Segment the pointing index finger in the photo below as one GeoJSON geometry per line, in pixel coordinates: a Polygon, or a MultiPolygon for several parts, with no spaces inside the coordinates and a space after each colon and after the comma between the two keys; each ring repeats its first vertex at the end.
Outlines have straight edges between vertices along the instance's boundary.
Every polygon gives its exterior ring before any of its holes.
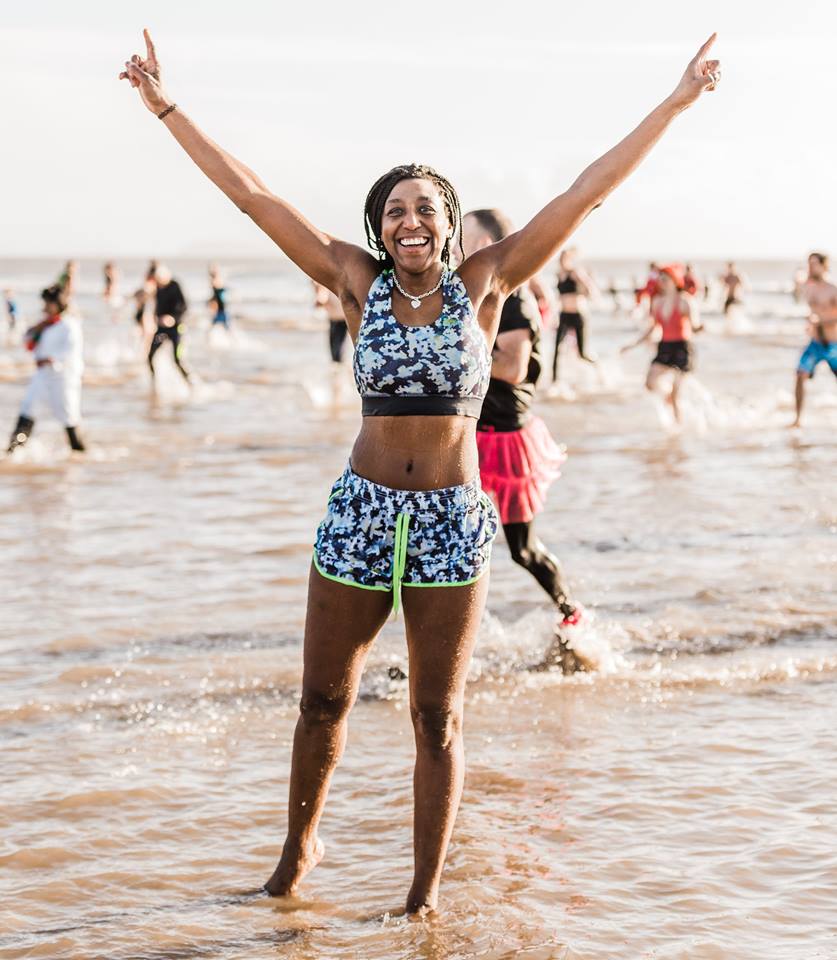
{"type": "Polygon", "coordinates": [[[156,53],[153,41],[147,28],[144,28],[143,33],[146,44],[148,58],[156,61],[156,53]]]}
{"type": "Polygon", "coordinates": [[[709,51],[717,38],[717,32],[714,32],[701,47],[698,52],[697,57],[699,59],[703,59],[709,51]]]}

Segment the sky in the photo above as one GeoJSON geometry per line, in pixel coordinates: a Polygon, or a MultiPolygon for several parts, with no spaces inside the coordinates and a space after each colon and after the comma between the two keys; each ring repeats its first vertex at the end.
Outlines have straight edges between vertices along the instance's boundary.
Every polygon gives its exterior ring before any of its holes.
{"type": "Polygon", "coordinates": [[[575,241],[587,256],[734,257],[802,257],[810,248],[837,251],[837,70],[837,4],[824,0],[801,3],[707,0],[692,6],[658,0],[551,2],[475,0],[258,2],[254,0],[152,1],[134,5],[88,0],[32,2],[3,6],[0,36],[0,88],[3,92],[3,148],[0,163],[0,256],[270,256],[276,249],[200,172],[117,73],[130,54],[143,52],[141,28],[148,26],[155,38],[167,91],[193,120],[318,226],[345,239],[363,243],[362,210],[367,188],[387,169],[406,160],[432,164],[457,185],[464,209],[498,205],[520,226],[630,130],[673,89],[696,49],[714,29],[719,35],[713,54],[722,60],[723,82],[677,120],[643,165],[578,231],[575,241]]]}

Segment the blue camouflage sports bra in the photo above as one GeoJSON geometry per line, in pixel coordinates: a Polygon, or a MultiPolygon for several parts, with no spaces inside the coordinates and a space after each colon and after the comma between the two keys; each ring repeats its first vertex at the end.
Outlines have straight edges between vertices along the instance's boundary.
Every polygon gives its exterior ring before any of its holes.
{"type": "Polygon", "coordinates": [[[392,310],[393,270],[388,267],[375,279],[369,291],[355,347],[353,367],[356,385],[362,397],[362,416],[455,415],[478,418],[490,379],[491,355],[462,280],[455,272],[446,271],[442,284],[443,306],[441,314],[435,322],[419,326],[403,325],[395,317],[392,310]]]}

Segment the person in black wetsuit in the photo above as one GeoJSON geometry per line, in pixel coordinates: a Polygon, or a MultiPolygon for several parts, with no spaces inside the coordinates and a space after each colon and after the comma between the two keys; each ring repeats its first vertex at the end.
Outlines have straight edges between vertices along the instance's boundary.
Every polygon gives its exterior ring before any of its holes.
{"type": "Polygon", "coordinates": [[[155,377],[154,356],[166,340],[172,343],[174,362],[187,384],[190,384],[190,375],[183,365],[181,356],[183,327],[181,321],[187,310],[187,304],[180,286],[172,277],[168,269],[163,265],[157,265],[155,277],[156,286],[155,309],[157,328],[152,339],[148,355],[148,363],[153,382],[155,377]]]}
{"type": "MultiPolygon", "coordinates": [[[[482,487],[496,499],[505,536],[513,560],[529,572],[550,597],[559,611],[555,642],[549,655],[566,673],[585,668],[585,662],[570,649],[566,629],[579,623],[583,610],[571,599],[558,559],[547,549],[534,530],[534,517],[542,508],[548,487],[560,474],[560,466],[566,458],[563,448],[555,443],[543,421],[530,412],[541,367],[540,339],[541,319],[535,297],[526,285],[513,292],[504,302],[493,352],[491,378],[476,431],[482,487]]],[[[497,209],[473,210],[463,218],[463,247],[465,256],[501,240],[513,231],[508,219],[497,209]]]]}
{"type": "Polygon", "coordinates": [[[217,266],[213,265],[209,267],[209,276],[212,293],[209,303],[213,308],[212,326],[218,325],[222,325],[225,329],[229,330],[229,318],[226,307],[226,289],[223,285],[220,272],[217,266]]]}
{"type": "Polygon", "coordinates": [[[585,352],[584,346],[585,328],[585,320],[582,310],[583,300],[593,292],[592,281],[585,271],[575,265],[575,248],[567,248],[560,253],[557,287],[560,299],[560,316],[556,336],[552,367],[552,379],[555,383],[558,378],[558,363],[560,346],[567,333],[572,331],[575,336],[579,357],[588,362],[594,362],[585,352]]]}

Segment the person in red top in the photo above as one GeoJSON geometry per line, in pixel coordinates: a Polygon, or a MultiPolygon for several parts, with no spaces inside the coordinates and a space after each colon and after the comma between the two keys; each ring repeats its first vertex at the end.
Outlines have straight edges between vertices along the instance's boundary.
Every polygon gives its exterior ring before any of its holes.
{"type": "Polygon", "coordinates": [[[659,327],[660,333],[657,352],[651,364],[646,380],[646,388],[653,392],[663,392],[666,400],[671,406],[675,421],[680,422],[678,396],[683,376],[693,369],[692,334],[703,328],[694,322],[689,298],[683,293],[681,276],[674,267],[661,267],[657,280],[657,291],[650,304],[651,322],[648,328],[637,341],[622,348],[623,353],[650,339],[659,327]]]}
{"type": "Polygon", "coordinates": [[[702,285],[696,275],[691,264],[686,264],[684,272],[683,283],[683,289],[685,293],[692,297],[697,295],[701,289],[702,285]]]}
{"type": "Polygon", "coordinates": [[[650,301],[656,295],[659,275],[659,268],[656,262],[652,261],[649,265],[649,272],[646,282],[644,286],[635,290],[636,305],[641,306],[643,299],[647,296],[650,301]]]}

